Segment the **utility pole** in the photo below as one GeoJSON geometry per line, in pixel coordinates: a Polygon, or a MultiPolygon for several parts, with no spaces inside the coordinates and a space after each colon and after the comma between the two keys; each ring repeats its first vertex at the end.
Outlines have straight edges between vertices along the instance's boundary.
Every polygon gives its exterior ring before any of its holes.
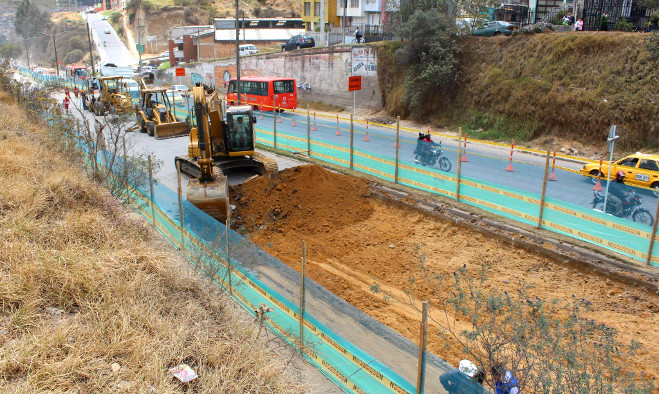
{"type": "Polygon", "coordinates": [[[59,65],[57,53],[56,47],[55,34],[53,33],[52,35],[54,48],[54,52],[56,64],[56,71],[58,79],[59,79],[59,65]]]}
{"type": "Polygon", "coordinates": [[[30,62],[29,57],[30,59],[29,52],[28,41],[27,37],[24,37],[25,40],[26,56],[27,61],[28,69],[30,69],[30,62]]]}
{"type": "Polygon", "coordinates": [[[92,69],[92,76],[96,75],[95,70],[94,61],[93,56],[91,40],[90,28],[88,18],[87,20],[87,31],[88,35],[89,51],[92,69]]]}
{"type": "Polygon", "coordinates": [[[240,69],[239,46],[239,35],[240,31],[239,24],[239,0],[235,0],[235,33],[236,41],[235,45],[236,67],[236,85],[237,101],[237,105],[241,105],[241,97],[240,74],[240,69]]]}

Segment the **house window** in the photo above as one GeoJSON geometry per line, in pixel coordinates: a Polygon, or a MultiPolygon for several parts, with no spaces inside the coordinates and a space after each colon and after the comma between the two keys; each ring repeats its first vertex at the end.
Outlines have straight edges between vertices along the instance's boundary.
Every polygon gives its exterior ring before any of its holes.
{"type": "Polygon", "coordinates": [[[304,14],[305,16],[309,16],[311,15],[310,11],[311,3],[309,2],[305,2],[304,5],[305,5],[304,10],[304,14]]]}
{"type": "Polygon", "coordinates": [[[320,4],[319,2],[315,2],[314,5],[314,9],[315,13],[314,14],[315,16],[319,16],[321,15],[321,11],[320,4]]]}
{"type": "Polygon", "coordinates": [[[359,8],[359,0],[350,0],[350,8],[359,8]]]}

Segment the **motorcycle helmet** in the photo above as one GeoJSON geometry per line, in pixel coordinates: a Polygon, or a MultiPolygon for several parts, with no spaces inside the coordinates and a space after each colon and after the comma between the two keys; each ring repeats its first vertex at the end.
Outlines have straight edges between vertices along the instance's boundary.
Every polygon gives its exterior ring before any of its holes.
{"type": "Polygon", "coordinates": [[[426,139],[430,140],[431,138],[431,134],[429,133],[428,132],[425,136],[426,139]]]}
{"type": "Polygon", "coordinates": [[[619,179],[625,178],[626,175],[624,171],[621,170],[616,173],[616,178],[619,179]]]}
{"type": "Polygon", "coordinates": [[[423,139],[425,136],[423,132],[419,132],[419,139],[423,139]]]}

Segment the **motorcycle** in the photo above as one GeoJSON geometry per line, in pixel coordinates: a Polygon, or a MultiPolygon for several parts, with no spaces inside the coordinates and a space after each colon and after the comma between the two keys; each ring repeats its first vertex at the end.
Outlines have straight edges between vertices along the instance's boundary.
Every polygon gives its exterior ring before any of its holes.
{"type": "MultiPolygon", "coordinates": [[[[642,199],[635,191],[631,190],[625,193],[625,198],[622,198],[622,213],[616,216],[623,218],[630,218],[635,222],[652,226],[654,223],[654,219],[649,210],[640,207],[644,201],[642,199]]],[[[594,191],[594,198],[591,203],[594,209],[600,211],[604,211],[604,194],[600,191],[594,191]]],[[[607,198],[607,203],[606,212],[611,214],[615,211],[615,207],[611,200],[607,198]]]]}
{"type": "Polygon", "coordinates": [[[451,170],[452,166],[450,161],[447,157],[443,156],[443,151],[440,145],[434,144],[430,146],[429,150],[424,152],[420,150],[420,148],[415,149],[415,162],[424,166],[433,166],[438,164],[440,169],[447,172],[451,170]]]}

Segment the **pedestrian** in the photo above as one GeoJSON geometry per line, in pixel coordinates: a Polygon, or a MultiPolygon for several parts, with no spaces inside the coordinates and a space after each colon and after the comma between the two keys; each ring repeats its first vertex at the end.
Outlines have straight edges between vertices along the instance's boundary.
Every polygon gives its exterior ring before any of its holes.
{"type": "Polygon", "coordinates": [[[87,110],[87,103],[86,101],[87,97],[87,93],[85,89],[83,88],[80,93],[81,95],[81,99],[84,111],[85,110],[87,110]]]}
{"type": "Polygon", "coordinates": [[[363,35],[361,30],[358,26],[354,33],[356,40],[357,41],[355,42],[360,43],[363,35]]]}
{"type": "Polygon", "coordinates": [[[600,21],[600,30],[603,31],[608,31],[608,27],[609,19],[608,11],[605,11],[603,15],[601,16],[600,21]]]}
{"type": "Polygon", "coordinates": [[[584,21],[583,23],[583,18],[579,18],[575,25],[575,31],[583,31],[583,27],[584,21]]]}
{"type": "Polygon", "coordinates": [[[65,95],[68,97],[70,97],[70,94],[68,86],[65,86],[65,95]]]}
{"type": "Polygon", "coordinates": [[[64,109],[68,111],[69,109],[69,103],[70,101],[68,96],[65,96],[64,101],[63,99],[63,103],[64,109]]]}
{"type": "Polygon", "coordinates": [[[79,95],[79,91],[77,86],[75,86],[73,90],[74,95],[76,99],[77,99],[79,95]]]}
{"type": "Polygon", "coordinates": [[[495,390],[496,394],[520,394],[520,385],[518,379],[502,364],[498,363],[493,365],[491,369],[492,380],[495,385],[495,390]]]}

